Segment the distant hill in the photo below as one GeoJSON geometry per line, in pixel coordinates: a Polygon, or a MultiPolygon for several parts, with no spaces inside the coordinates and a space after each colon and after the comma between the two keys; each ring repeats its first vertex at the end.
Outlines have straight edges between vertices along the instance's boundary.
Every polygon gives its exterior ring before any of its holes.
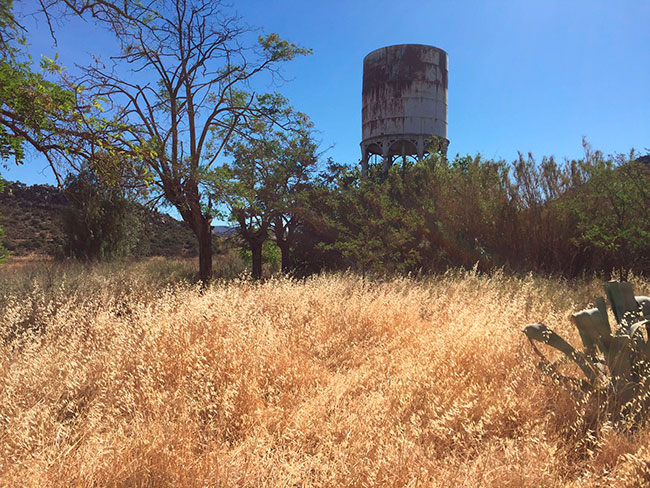
{"type": "Polygon", "coordinates": [[[230,237],[236,235],[237,231],[237,227],[219,225],[221,226],[213,226],[213,233],[222,237],[230,237]]]}
{"type": "MultiPolygon", "coordinates": [[[[14,255],[43,254],[56,256],[60,251],[64,238],[62,229],[63,211],[69,204],[61,190],[51,185],[39,185],[27,186],[19,182],[5,182],[5,190],[0,193],[0,225],[5,233],[4,246],[14,255]]],[[[183,223],[166,214],[139,206],[137,211],[141,213],[144,225],[142,248],[147,256],[195,256],[199,253],[195,236],[183,223]]]]}

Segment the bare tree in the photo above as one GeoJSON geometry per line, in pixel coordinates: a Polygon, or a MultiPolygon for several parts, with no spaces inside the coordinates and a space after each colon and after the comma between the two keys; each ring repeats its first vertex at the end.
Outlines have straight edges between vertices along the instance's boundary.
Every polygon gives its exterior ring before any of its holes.
{"type": "Polygon", "coordinates": [[[83,68],[83,76],[77,82],[85,91],[104,101],[104,109],[115,118],[95,124],[98,134],[110,128],[111,136],[106,142],[110,152],[128,157],[139,175],[146,174],[146,183],[158,201],[165,200],[175,208],[197,237],[199,245],[199,278],[207,282],[212,276],[212,236],[211,221],[218,205],[205,186],[207,176],[219,163],[220,156],[230,137],[248,117],[274,117],[273,107],[253,92],[249,82],[264,74],[277,75],[278,65],[308,51],[273,34],[257,36],[217,0],[124,0],[116,1],[94,0],[41,0],[43,11],[50,15],[63,4],[68,13],[90,16],[113,32],[120,44],[121,53],[106,63],[99,60],[92,66],[83,68]]]}

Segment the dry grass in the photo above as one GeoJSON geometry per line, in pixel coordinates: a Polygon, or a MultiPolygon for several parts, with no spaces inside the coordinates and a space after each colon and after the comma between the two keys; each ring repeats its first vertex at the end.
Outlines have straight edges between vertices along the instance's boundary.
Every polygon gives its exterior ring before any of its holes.
{"type": "MultiPolygon", "coordinates": [[[[628,438],[604,425],[596,438],[585,442],[582,418],[569,397],[537,372],[533,356],[520,329],[524,324],[541,319],[576,342],[567,317],[601,293],[597,281],[572,285],[534,278],[451,274],[428,280],[397,279],[373,283],[351,275],[326,276],[299,282],[281,279],[255,284],[246,280],[217,284],[204,291],[190,285],[150,286],[135,273],[112,279],[98,270],[88,273],[72,292],[52,286],[46,293],[38,287],[13,298],[3,298],[0,325],[6,344],[0,347],[0,486],[185,486],[345,486],[536,487],[639,486],[650,481],[650,437],[647,430],[628,438]]],[[[639,290],[648,291],[649,283],[636,283],[639,290]]]]}

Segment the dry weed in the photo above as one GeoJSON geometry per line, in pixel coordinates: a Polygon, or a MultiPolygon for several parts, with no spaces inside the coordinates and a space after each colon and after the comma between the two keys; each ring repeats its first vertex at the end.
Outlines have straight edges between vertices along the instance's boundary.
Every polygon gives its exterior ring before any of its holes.
{"type": "Polygon", "coordinates": [[[1,300],[0,329],[6,342],[0,348],[0,486],[148,486],[223,487],[234,486],[323,486],[541,487],[638,486],[650,480],[648,430],[629,439],[604,426],[595,440],[586,444],[579,434],[581,418],[571,399],[536,370],[535,360],[521,331],[522,325],[542,319],[551,327],[577,342],[567,317],[600,293],[597,281],[574,285],[550,280],[456,273],[423,280],[400,278],[376,283],[351,275],[324,276],[300,282],[277,278],[258,285],[246,280],[215,284],[206,290],[187,285],[152,287],[126,274],[117,280],[88,275],[88,288],[38,290],[1,300]]]}

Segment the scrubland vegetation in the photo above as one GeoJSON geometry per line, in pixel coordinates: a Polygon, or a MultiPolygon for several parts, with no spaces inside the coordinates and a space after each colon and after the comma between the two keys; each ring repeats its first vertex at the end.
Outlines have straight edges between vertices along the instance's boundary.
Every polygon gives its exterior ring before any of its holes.
{"type": "MultiPolygon", "coordinates": [[[[650,481],[647,428],[627,435],[593,419],[565,392],[540,373],[521,327],[540,318],[572,342],[578,342],[568,314],[588,305],[601,291],[599,279],[572,282],[497,273],[457,272],[423,278],[397,278],[371,281],[352,274],[323,275],[298,282],[282,278],[259,283],[243,278],[231,282],[217,281],[203,289],[182,281],[196,264],[157,260],[139,264],[129,272],[110,265],[81,268],[44,264],[7,265],[1,269],[0,428],[0,481],[3,486],[551,486],[640,486],[650,481]]],[[[650,283],[636,280],[634,288],[646,294],[650,283]]]]}
{"type": "MultiPolygon", "coordinates": [[[[562,388],[542,373],[521,327],[540,320],[576,345],[578,337],[568,318],[600,295],[602,278],[633,279],[636,292],[650,294],[650,268],[650,156],[633,152],[606,156],[584,141],[584,159],[563,160],[520,155],[514,162],[434,152],[417,163],[404,157],[388,168],[376,160],[364,176],[355,163],[324,161],[312,122],[279,93],[259,93],[252,87],[266,79],[282,80],[281,64],[312,52],[275,34],[247,27],[229,5],[207,0],[39,1],[33,15],[48,23],[52,36],[71,19],[90,21],[118,42],[102,55],[116,64],[77,64],[73,73],[46,56],[37,67],[27,47],[31,36],[14,12],[12,0],[0,0],[0,162],[24,163],[28,147],[45,157],[64,193],[57,199],[13,183],[0,202],[8,238],[0,238],[0,263],[8,250],[15,255],[0,268],[0,486],[69,487],[385,486],[542,487],[633,487],[650,485],[650,431],[641,420],[626,431],[600,417],[592,402],[562,388]],[[223,218],[238,226],[236,238],[213,239],[213,225],[223,218]],[[39,249],[61,258],[15,259],[39,249]],[[173,207],[185,226],[156,212],[173,207]],[[153,255],[183,256],[187,259],[144,258],[153,255]]],[[[578,374],[567,361],[557,369],[564,375],[578,374]]],[[[607,390],[598,382],[594,396],[607,390]]]]}

